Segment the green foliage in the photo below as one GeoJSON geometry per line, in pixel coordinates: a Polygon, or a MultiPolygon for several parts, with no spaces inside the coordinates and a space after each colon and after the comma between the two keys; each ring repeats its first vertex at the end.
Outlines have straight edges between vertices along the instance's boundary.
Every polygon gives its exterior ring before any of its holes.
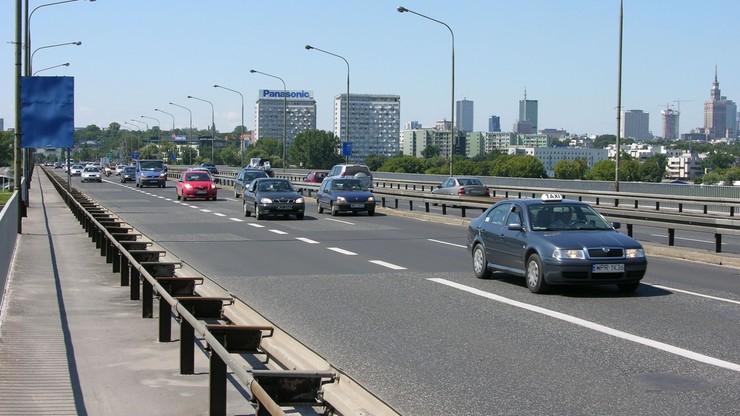
{"type": "Polygon", "coordinates": [[[736,164],[736,157],[728,152],[717,151],[715,150],[702,161],[702,166],[707,169],[712,170],[716,170],[725,169],[736,164]]]}
{"type": "Polygon", "coordinates": [[[640,166],[640,176],[642,181],[653,182],[661,182],[665,176],[667,164],[667,159],[665,155],[661,154],[657,154],[646,159],[640,166]]]}
{"type": "Polygon", "coordinates": [[[152,143],[145,146],[140,150],[140,159],[160,159],[161,157],[159,147],[155,144],[152,143]]]}
{"type": "Polygon", "coordinates": [[[339,146],[339,139],[331,132],[316,130],[307,130],[297,135],[289,150],[290,159],[293,164],[299,165],[309,169],[329,169],[333,166],[343,162],[343,157],[336,152],[339,146]]]}
{"type": "Polygon", "coordinates": [[[265,158],[270,160],[273,167],[279,167],[283,165],[282,161],[283,147],[281,142],[274,138],[262,138],[248,148],[245,158],[247,161],[251,158],[265,158]]]}
{"type": "Polygon", "coordinates": [[[241,157],[237,150],[232,147],[228,147],[219,151],[219,155],[218,159],[224,164],[231,166],[240,166],[242,162],[241,157]]]}
{"type": "Polygon", "coordinates": [[[555,165],[554,169],[555,177],[559,179],[583,179],[588,169],[587,161],[584,159],[578,159],[574,160],[562,160],[555,165]]]}
{"type": "Polygon", "coordinates": [[[426,159],[427,159],[440,156],[441,154],[440,148],[438,146],[430,145],[426,147],[421,151],[421,153],[422,157],[426,159]]]}
{"type": "Polygon", "coordinates": [[[375,171],[380,170],[383,165],[389,160],[389,157],[381,155],[374,154],[370,154],[365,158],[364,163],[371,171],[375,171]]]}
{"type": "Polygon", "coordinates": [[[398,155],[388,159],[378,170],[384,172],[407,173],[424,173],[425,165],[423,160],[411,155],[398,155]]]}
{"type": "Polygon", "coordinates": [[[722,179],[720,175],[716,172],[710,172],[704,175],[703,175],[700,182],[706,185],[715,185],[722,181],[722,179]]]}
{"type": "Polygon", "coordinates": [[[14,159],[14,145],[15,141],[14,134],[9,131],[2,131],[0,134],[0,167],[9,167],[13,165],[14,159]]]}
{"type": "Polygon", "coordinates": [[[615,175],[616,165],[613,160],[603,160],[594,164],[594,166],[588,171],[586,173],[585,177],[590,180],[611,181],[615,180],[615,175]]]}

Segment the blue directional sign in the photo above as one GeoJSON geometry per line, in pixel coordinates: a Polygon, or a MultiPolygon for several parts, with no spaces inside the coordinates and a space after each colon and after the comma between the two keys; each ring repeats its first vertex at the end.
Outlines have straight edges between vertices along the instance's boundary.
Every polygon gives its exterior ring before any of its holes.
{"type": "Polygon", "coordinates": [[[174,152],[170,154],[170,159],[171,161],[175,161],[176,159],[176,155],[174,152]]]}
{"type": "Polygon", "coordinates": [[[131,157],[133,159],[139,159],[140,155],[141,154],[137,151],[133,151],[135,152],[132,152],[131,157]]]}
{"type": "Polygon", "coordinates": [[[352,156],[352,142],[343,142],[342,145],[342,156],[352,156]]]}

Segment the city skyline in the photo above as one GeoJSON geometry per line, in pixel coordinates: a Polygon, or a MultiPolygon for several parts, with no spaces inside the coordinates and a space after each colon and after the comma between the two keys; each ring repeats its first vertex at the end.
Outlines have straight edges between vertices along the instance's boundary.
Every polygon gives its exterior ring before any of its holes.
{"type": "MultiPolygon", "coordinates": [[[[48,76],[75,76],[75,126],[95,124],[102,128],[145,114],[162,120],[162,126],[169,126],[168,118],[153,111],[161,107],[174,114],[177,128],[188,128],[188,112],[168,105],[170,101],[192,109],[194,128],[210,128],[211,109],[185,99],[190,94],[214,102],[216,129],[226,133],[241,124],[239,96],[212,87],[217,83],[244,93],[246,128],[254,130],[254,106],[260,89],[282,89],[280,82],[249,75],[251,68],[283,77],[289,90],[314,90],[317,107],[317,128],[332,132],[334,96],[345,92],[348,68],[340,60],[303,49],[307,43],[345,57],[350,64],[351,94],[391,94],[400,96],[401,125],[418,120],[425,128],[450,117],[450,33],[442,26],[410,14],[395,11],[399,5],[447,23],[455,34],[455,102],[467,99],[474,102],[474,131],[487,131],[489,116],[498,115],[504,131],[518,120],[518,104],[526,87],[529,99],[538,100],[538,128],[563,129],[575,134],[616,134],[616,106],[619,1],[468,1],[463,8],[441,1],[406,1],[342,2],[337,0],[306,3],[298,1],[248,2],[225,0],[214,5],[206,2],[164,0],[155,2],[98,0],[56,5],[39,10],[31,19],[32,49],[69,41],[82,41],[82,46],[45,49],[34,58],[34,70],[69,61],[71,66],[43,72],[48,76]]],[[[740,3],[728,0],[709,0],[705,2],[656,0],[649,2],[626,0],[624,6],[622,110],[640,109],[649,114],[652,134],[662,136],[660,112],[667,104],[681,110],[680,134],[703,126],[704,106],[716,67],[724,96],[736,101],[740,95],[740,79],[731,75],[737,72],[740,60],[732,51],[740,30],[735,23],[740,3]],[[723,33],[700,29],[696,22],[710,22],[723,33]]],[[[2,56],[0,115],[8,129],[14,127],[14,46],[15,2],[7,1],[0,5],[6,44],[2,56]]],[[[31,9],[49,2],[30,0],[31,9]]]]}

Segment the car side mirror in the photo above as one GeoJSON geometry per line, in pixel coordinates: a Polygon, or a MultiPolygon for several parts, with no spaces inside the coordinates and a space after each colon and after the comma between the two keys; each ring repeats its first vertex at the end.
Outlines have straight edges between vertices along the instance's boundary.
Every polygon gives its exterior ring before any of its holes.
{"type": "Polygon", "coordinates": [[[523,229],[522,225],[518,223],[511,223],[507,225],[507,227],[508,229],[514,231],[522,231],[523,229]]]}
{"type": "Polygon", "coordinates": [[[612,225],[614,229],[620,229],[621,227],[621,223],[619,222],[612,222],[612,225]]]}
{"type": "Polygon", "coordinates": [[[436,187],[437,189],[441,189],[442,187],[441,183],[440,185],[439,183],[436,187]]]}

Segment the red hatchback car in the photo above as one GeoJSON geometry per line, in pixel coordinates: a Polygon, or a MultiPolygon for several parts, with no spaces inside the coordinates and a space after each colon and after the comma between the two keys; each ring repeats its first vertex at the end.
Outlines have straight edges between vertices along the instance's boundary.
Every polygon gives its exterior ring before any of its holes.
{"type": "Polygon", "coordinates": [[[187,200],[189,198],[200,198],[216,200],[217,198],[217,189],[213,179],[208,171],[187,171],[182,174],[182,176],[176,185],[176,189],[177,199],[187,200]]]}
{"type": "Polygon", "coordinates": [[[304,178],[304,182],[315,183],[322,183],[324,178],[327,176],[328,172],[324,171],[310,171],[304,178]]]}

